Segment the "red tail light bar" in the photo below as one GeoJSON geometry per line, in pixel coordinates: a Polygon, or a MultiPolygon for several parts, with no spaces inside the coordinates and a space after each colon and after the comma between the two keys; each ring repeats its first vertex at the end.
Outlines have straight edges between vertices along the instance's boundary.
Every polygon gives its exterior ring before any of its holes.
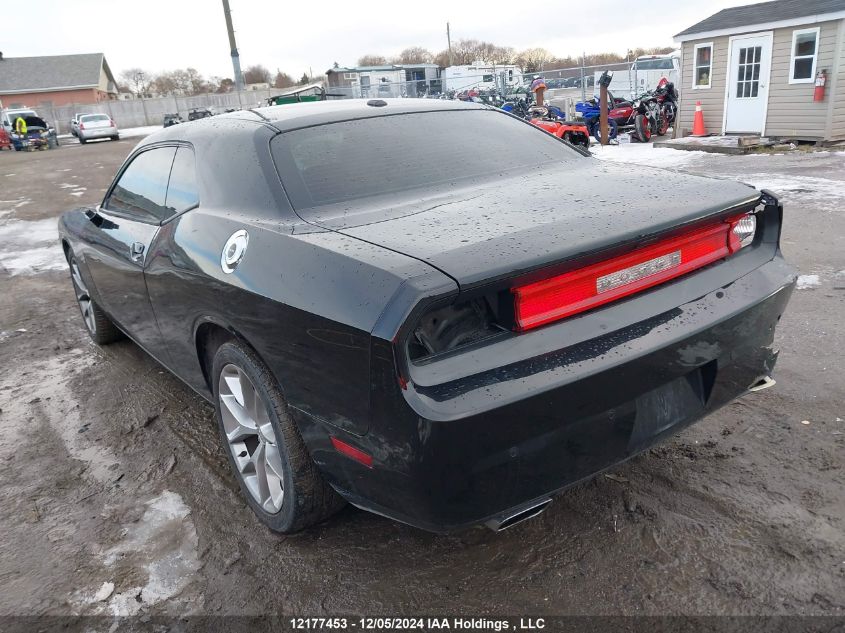
{"type": "Polygon", "coordinates": [[[667,239],[614,258],[544,280],[513,288],[516,330],[524,331],[586,311],[636,293],[678,277],[732,254],[742,247],[741,238],[734,229],[747,214],[743,214],[720,223],[667,239]]]}

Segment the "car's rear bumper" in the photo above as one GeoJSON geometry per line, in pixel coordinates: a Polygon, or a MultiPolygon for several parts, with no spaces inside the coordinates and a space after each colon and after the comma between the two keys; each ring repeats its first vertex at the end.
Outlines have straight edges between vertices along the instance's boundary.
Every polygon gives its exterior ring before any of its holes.
{"type": "Polygon", "coordinates": [[[540,356],[511,363],[505,356],[498,368],[428,388],[411,385],[412,394],[374,394],[371,428],[365,437],[343,436],[332,426],[303,415],[300,421],[311,452],[330,482],[355,505],[431,531],[444,532],[487,521],[529,505],[635,455],[745,393],[755,382],[772,371],[777,355],[772,346],[775,326],[785,308],[795,283],[795,273],[779,256],[733,283],[644,321],[540,356]],[[370,469],[334,451],[328,438],[336,434],[375,458],[370,469]],[[411,397],[419,398],[413,410],[407,402],[411,397]]]}
{"type": "Polygon", "coordinates": [[[103,128],[97,128],[93,129],[79,130],[77,134],[79,138],[86,140],[90,140],[102,138],[108,138],[119,135],[119,130],[115,127],[105,127],[103,128]]]}

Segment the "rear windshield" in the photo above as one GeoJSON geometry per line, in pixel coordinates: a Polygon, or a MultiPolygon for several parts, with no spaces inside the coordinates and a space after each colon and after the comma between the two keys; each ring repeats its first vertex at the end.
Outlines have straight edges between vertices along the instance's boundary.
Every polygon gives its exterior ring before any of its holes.
{"type": "Polygon", "coordinates": [[[416,113],[385,116],[329,124],[283,133],[272,142],[272,152],[287,193],[295,209],[303,209],[390,193],[408,191],[424,187],[446,188],[470,181],[474,183],[495,180],[510,172],[534,168],[552,162],[557,163],[578,160],[580,155],[556,138],[500,112],[479,110],[416,113]]]}
{"type": "Polygon", "coordinates": [[[671,58],[660,58],[662,59],[638,60],[635,63],[636,69],[641,70],[662,70],[673,69],[673,63],[671,58]]]}
{"type": "Polygon", "coordinates": [[[83,115],[80,119],[86,122],[95,121],[106,121],[110,120],[109,116],[104,114],[94,114],[92,115],[83,115]]]}

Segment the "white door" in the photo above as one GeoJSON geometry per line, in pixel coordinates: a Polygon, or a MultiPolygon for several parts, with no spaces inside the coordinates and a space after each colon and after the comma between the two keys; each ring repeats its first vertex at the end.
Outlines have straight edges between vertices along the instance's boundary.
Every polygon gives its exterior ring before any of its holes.
{"type": "Polygon", "coordinates": [[[734,38],[731,42],[728,79],[727,110],[725,128],[726,133],[749,133],[762,134],[764,130],[768,98],[772,48],[772,33],[767,33],[734,38]]]}

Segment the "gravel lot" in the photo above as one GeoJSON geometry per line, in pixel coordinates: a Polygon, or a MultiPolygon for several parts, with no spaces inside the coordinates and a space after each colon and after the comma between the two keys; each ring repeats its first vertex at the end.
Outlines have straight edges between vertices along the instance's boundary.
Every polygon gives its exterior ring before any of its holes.
{"type": "Polygon", "coordinates": [[[271,534],[254,520],[239,494],[218,441],[212,409],[129,341],[99,349],[86,336],[56,239],[55,220],[63,209],[99,201],[116,170],[138,139],[65,146],[40,153],[0,152],[0,424],[0,615],[131,614],[532,614],[794,614],[845,615],[845,385],[843,360],[845,289],[833,287],[837,272],[845,269],[845,153],[807,153],[738,157],[706,155],[632,145],[600,149],[601,159],[637,162],[749,181],[781,193],[787,205],[782,249],[804,276],[777,333],[781,354],[774,389],[748,395],[652,451],[559,496],[544,515],[501,534],[479,529],[440,538],[351,508],[315,529],[288,538],[271,534]]]}

